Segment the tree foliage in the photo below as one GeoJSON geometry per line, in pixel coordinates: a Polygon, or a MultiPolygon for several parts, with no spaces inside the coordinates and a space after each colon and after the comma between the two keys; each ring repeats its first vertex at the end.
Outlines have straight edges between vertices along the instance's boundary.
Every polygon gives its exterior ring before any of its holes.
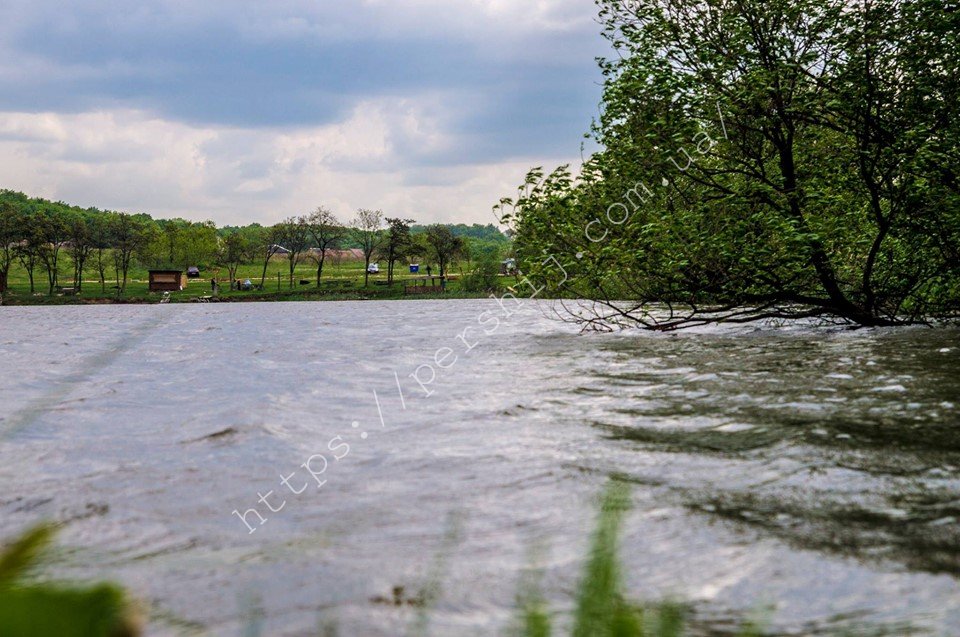
{"type": "Polygon", "coordinates": [[[439,273],[441,277],[446,276],[449,263],[460,257],[465,251],[466,243],[462,237],[455,236],[450,227],[440,224],[434,224],[427,227],[424,236],[428,250],[428,256],[439,265],[439,273]]]}
{"type": "Polygon", "coordinates": [[[369,267],[374,254],[380,249],[384,241],[384,232],[383,227],[384,219],[383,212],[379,210],[359,209],[355,218],[352,223],[352,231],[353,239],[359,244],[364,256],[365,264],[364,285],[367,286],[369,282],[369,267]]]}
{"type": "Polygon", "coordinates": [[[749,320],[769,316],[836,316],[864,325],[892,324],[952,316],[960,309],[960,201],[958,197],[958,16],[943,3],[924,0],[770,0],[599,0],[600,21],[618,56],[600,62],[605,79],[602,114],[591,131],[603,149],[588,160],[576,178],[566,166],[550,174],[533,169],[515,198],[503,199],[497,208],[517,232],[517,253],[527,274],[549,280],[543,254],[554,255],[564,266],[559,293],[596,300],[595,312],[581,319],[598,328],[631,323],[662,330],[716,320],[749,320]],[[666,311],[650,312],[654,302],[667,304],[666,311]]]}
{"type": "Polygon", "coordinates": [[[387,267],[388,285],[392,285],[393,281],[395,264],[401,259],[411,255],[416,248],[411,236],[410,230],[413,219],[393,218],[386,218],[388,229],[382,252],[387,261],[387,267]]]}
{"type": "Polygon", "coordinates": [[[329,251],[334,249],[339,248],[347,233],[346,229],[332,212],[321,206],[316,209],[307,219],[307,228],[316,249],[313,257],[317,265],[316,285],[320,288],[323,269],[329,251]]]}

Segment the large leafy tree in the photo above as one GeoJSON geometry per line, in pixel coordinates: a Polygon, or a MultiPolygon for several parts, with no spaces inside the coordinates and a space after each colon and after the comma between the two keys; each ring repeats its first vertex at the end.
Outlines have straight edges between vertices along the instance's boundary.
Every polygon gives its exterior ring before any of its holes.
{"type": "Polygon", "coordinates": [[[527,273],[547,279],[544,251],[564,262],[561,293],[600,300],[594,324],[633,323],[663,329],[714,320],[746,320],[766,316],[836,315],[866,325],[897,323],[950,313],[958,307],[956,148],[957,18],[943,16],[943,2],[886,0],[851,3],[844,0],[599,0],[600,18],[618,57],[602,62],[605,81],[603,112],[592,131],[604,149],[588,161],[577,180],[565,168],[548,175],[533,170],[515,199],[503,200],[501,210],[517,227],[517,250],[527,273]],[[666,315],[651,316],[646,309],[652,301],[672,302],[666,315]]]}

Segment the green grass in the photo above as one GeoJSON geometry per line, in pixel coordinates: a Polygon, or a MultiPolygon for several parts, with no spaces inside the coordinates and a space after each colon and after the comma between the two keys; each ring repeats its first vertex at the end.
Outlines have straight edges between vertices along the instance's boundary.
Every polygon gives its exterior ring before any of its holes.
{"type": "MultiPolygon", "coordinates": [[[[619,537],[623,519],[630,506],[630,490],[626,482],[611,479],[603,495],[590,549],[579,583],[571,637],[679,637],[685,633],[684,608],[680,605],[668,602],[645,606],[632,603],[625,598],[622,588],[621,565],[619,558],[619,537]]],[[[522,628],[519,637],[549,637],[553,635],[550,615],[540,595],[535,591],[526,591],[520,610],[522,628]]],[[[753,637],[761,635],[755,627],[748,625],[739,633],[743,637],[753,637]]]]}
{"type": "MultiPolygon", "coordinates": [[[[246,291],[230,290],[226,268],[203,270],[199,279],[190,279],[184,291],[170,293],[170,302],[192,302],[212,295],[211,278],[217,278],[220,283],[217,297],[226,301],[289,301],[436,298],[435,295],[405,297],[403,286],[415,278],[425,276],[425,271],[415,275],[410,274],[406,265],[397,266],[392,287],[386,286],[387,277],[384,266],[380,274],[370,275],[368,285],[364,287],[364,263],[354,261],[338,264],[326,263],[320,287],[316,285],[316,265],[308,261],[296,265],[292,287],[290,283],[288,264],[285,258],[276,258],[269,265],[262,290],[246,291]],[[300,281],[310,281],[302,286],[300,281]]],[[[38,267],[35,273],[35,291],[31,294],[28,273],[16,262],[9,272],[7,290],[3,295],[4,305],[100,303],[104,302],[149,303],[158,302],[163,295],[148,291],[148,269],[141,266],[131,267],[124,293],[118,296],[112,270],[108,270],[106,283],[101,287],[98,274],[92,266],[84,271],[80,295],[49,294],[46,271],[38,267]]],[[[461,287],[462,274],[471,272],[472,264],[465,263],[451,269],[449,274],[457,279],[448,282],[445,298],[474,298],[487,296],[487,292],[467,292],[461,287]]],[[[263,263],[242,265],[235,276],[241,280],[250,279],[255,286],[260,286],[263,263]]],[[[69,261],[65,260],[59,274],[59,288],[76,287],[69,261]]],[[[516,283],[514,277],[500,277],[498,281],[501,289],[516,283]]]]}

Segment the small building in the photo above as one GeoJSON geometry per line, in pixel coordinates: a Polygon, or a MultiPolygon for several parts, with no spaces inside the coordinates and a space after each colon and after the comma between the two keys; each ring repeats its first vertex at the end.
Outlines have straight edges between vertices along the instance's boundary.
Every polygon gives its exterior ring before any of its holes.
{"type": "Polygon", "coordinates": [[[181,291],[187,286],[187,278],[184,272],[177,270],[149,270],[149,292],[181,291]]]}

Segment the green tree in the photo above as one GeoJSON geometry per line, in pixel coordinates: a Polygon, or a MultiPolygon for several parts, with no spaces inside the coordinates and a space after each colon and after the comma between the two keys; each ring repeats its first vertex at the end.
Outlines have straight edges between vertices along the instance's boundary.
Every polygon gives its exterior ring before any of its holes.
{"type": "Polygon", "coordinates": [[[108,213],[98,213],[92,215],[88,221],[88,231],[94,263],[101,286],[101,293],[105,293],[106,272],[110,261],[109,254],[112,238],[112,215],[108,213]]]}
{"type": "Polygon", "coordinates": [[[531,171],[515,198],[505,199],[498,208],[517,233],[517,253],[525,273],[546,282],[555,272],[554,293],[597,300],[596,326],[624,323],[666,329],[719,320],[832,315],[865,325],[891,324],[950,314],[960,307],[957,260],[958,216],[957,187],[957,17],[943,15],[934,2],[759,1],[600,0],[600,19],[618,56],[600,63],[605,76],[604,109],[592,132],[603,149],[587,161],[576,180],[565,167],[551,173],[531,171]],[[654,316],[646,309],[656,301],[670,303],[668,314],[654,316]]]}
{"type": "Polygon", "coordinates": [[[83,274],[86,263],[94,249],[94,245],[87,220],[83,214],[72,213],[67,223],[68,227],[68,251],[73,264],[73,275],[74,287],[79,294],[82,290],[83,274]]]}
{"type": "Polygon", "coordinates": [[[473,271],[463,278],[462,287],[465,291],[472,292],[484,292],[495,291],[498,287],[498,280],[500,269],[500,263],[496,252],[492,251],[479,252],[475,259],[473,271]]]}
{"type": "Polygon", "coordinates": [[[280,252],[281,248],[279,243],[282,239],[283,230],[280,224],[269,228],[259,228],[252,240],[253,249],[255,253],[259,254],[261,260],[263,264],[260,289],[264,289],[267,270],[272,259],[280,252]]]}
{"type": "Polygon", "coordinates": [[[22,231],[18,222],[18,211],[13,203],[6,201],[0,201],[0,276],[6,278],[16,257],[15,251],[16,245],[22,238],[22,231]]]}
{"type": "Polygon", "coordinates": [[[307,229],[316,249],[314,259],[317,265],[316,284],[320,288],[323,269],[329,251],[335,249],[339,246],[346,234],[346,229],[332,212],[321,206],[307,217],[307,229]]]}
{"type": "Polygon", "coordinates": [[[383,224],[384,218],[381,210],[360,209],[352,223],[351,233],[354,240],[360,247],[363,253],[365,262],[364,283],[365,288],[369,281],[369,268],[373,255],[382,247],[384,240],[383,224]]]}
{"type": "Polygon", "coordinates": [[[218,238],[216,228],[212,221],[200,222],[202,223],[189,222],[181,226],[176,238],[174,255],[175,259],[173,263],[184,269],[193,266],[201,266],[206,267],[216,260],[219,248],[218,238]]]}
{"type": "Polygon", "coordinates": [[[235,232],[228,235],[220,243],[220,247],[217,262],[228,269],[229,289],[232,290],[236,287],[236,275],[240,265],[250,260],[251,256],[252,246],[249,240],[245,234],[239,232],[235,232]]]}
{"type": "Polygon", "coordinates": [[[398,218],[385,218],[388,227],[383,249],[384,256],[387,260],[388,270],[388,285],[393,285],[394,269],[396,262],[409,254],[412,244],[410,229],[415,220],[398,218]]]}
{"type": "Polygon", "coordinates": [[[41,217],[38,213],[23,209],[17,216],[15,223],[19,226],[22,239],[15,245],[14,252],[17,259],[28,275],[30,293],[35,294],[35,271],[37,266],[41,261],[41,252],[43,248],[43,239],[41,227],[41,217]]]}
{"type": "Polygon", "coordinates": [[[128,280],[129,270],[135,254],[148,247],[155,237],[158,230],[155,225],[126,213],[117,213],[110,218],[110,227],[113,261],[118,294],[125,293],[128,280]]]}
{"type": "Polygon", "coordinates": [[[291,217],[276,225],[275,229],[278,242],[287,252],[289,273],[289,287],[294,288],[294,275],[295,269],[301,258],[303,253],[309,247],[310,229],[306,216],[291,217]]]}
{"type": "Polygon", "coordinates": [[[424,235],[426,243],[429,249],[429,257],[439,265],[439,276],[446,277],[448,265],[454,260],[460,257],[464,252],[466,244],[462,238],[455,236],[448,226],[440,224],[434,224],[427,227],[424,235]]]}
{"type": "Polygon", "coordinates": [[[48,294],[52,296],[58,287],[59,279],[60,254],[67,240],[69,233],[69,228],[62,212],[55,207],[41,209],[34,218],[34,239],[37,258],[46,270],[48,283],[48,294]]]}

